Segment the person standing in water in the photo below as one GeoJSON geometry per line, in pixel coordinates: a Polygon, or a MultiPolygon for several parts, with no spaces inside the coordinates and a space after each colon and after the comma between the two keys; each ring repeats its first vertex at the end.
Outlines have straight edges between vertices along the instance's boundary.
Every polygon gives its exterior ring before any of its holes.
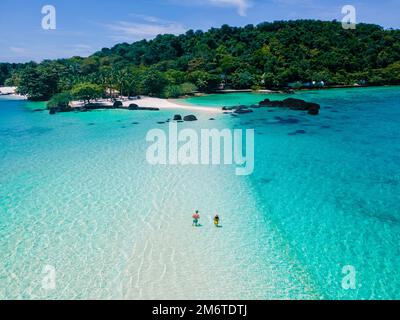
{"type": "Polygon", "coordinates": [[[214,225],[217,227],[219,227],[220,218],[219,218],[218,214],[216,214],[213,221],[214,221],[214,225]]]}
{"type": "Polygon", "coordinates": [[[193,213],[192,219],[193,217],[193,221],[192,226],[198,227],[199,225],[199,221],[200,217],[199,212],[197,209],[194,215],[193,213]]]}

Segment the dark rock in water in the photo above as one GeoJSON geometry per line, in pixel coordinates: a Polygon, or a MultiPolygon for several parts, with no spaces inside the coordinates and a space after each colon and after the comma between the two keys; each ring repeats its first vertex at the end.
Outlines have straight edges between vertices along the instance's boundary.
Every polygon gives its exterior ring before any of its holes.
{"type": "Polygon", "coordinates": [[[215,120],[215,118],[211,118],[208,120],[213,121],[215,120]]]}
{"type": "MultiPolygon", "coordinates": [[[[228,114],[232,113],[227,111],[233,111],[233,113],[239,114],[243,114],[252,113],[253,111],[246,106],[242,105],[238,106],[228,107],[223,107],[222,110],[225,111],[224,114],[228,114]]],[[[254,107],[253,105],[252,107],[254,107]]],[[[258,107],[257,105],[256,107],[258,107]]]]}
{"type": "Polygon", "coordinates": [[[242,107],[239,108],[234,111],[234,113],[239,114],[244,114],[253,113],[253,110],[242,107]]]}
{"type": "Polygon", "coordinates": [[[161,110],[159,108],[149,107],[139,107],[138,105],[134,104],[130,104],[128,108],[128,110],[135,111],[157,111],[161,110]]]}
{"type": "Polygon", "coordinates": [[[182,116],[180,115],[174,115],[173,121],[174,119],[174,121],[178,121],[182,120],[182,116]]]}
{"type": "MultiPolygon", "coordinates": [[[[68,106],[67,107],[63,106],[58,106],[60,107],[53,107],[49,109],[49,114],[53,115],[57,113],[65,113],[75,111],[75,109],[68,106]]],[[[43,109],[37,109],[37,111],[43,111],[43,109]]]]}
{"type": "Polygon", "coordinates": [[[102,109],[113,109],[118,107],[111,106],[111,107],[103,103],[91,103],[86,105],[80,110],[82,111],[86,111],[102,109]]]}
{"type": "Polygon", "coordinates": [[[304,130],[298,130],[292,133],[287,134],[291,136],[292,136],[300,134],[306,134],[306,131],[304,130]]]}
{"type": "Polygon", "coordinates": [[[123,103],[120,101],[115,101],[113,104],[113,108],[119,108],[123,107],[123,103]]]}
{"type": "Polygon", "coordinates": [[[294,110],[309,111],[307,112],[311,115],[318,115],[320,111],[320,105],[316,103],[307,102],[303,100],[299,99],[292,98],[288,98],[282,101],[272,101],[268,99],[266,99],[260,102],[259,105],[263,107],[287,108],[294,110]]]}
{"type": "Polygon", "coordinates": [[[46,110],[44,109],[36,109],[32,110],[32,112],[42,112],[46,110]]]}
{"type": "Polygon", "coordinates": [[[259,103],[259,104],[261,107],[264,106],[270,106],[271,102],[269,99],[264,99],[264,100],[259,103]]]}
{"type": "Polygon", "coordinates": [[[136,104],[130,104],[128,108],[128,110],[138,110],[139,106],[136,104]]]}
{"type": "Polygon", "coordinates": [[[308,114],[311,115],[318,115],[320,111],[320,105],[316,104],[312,103],[314,104],[311,104],[308,110],[308,114]]]}
{"type": "Polygon", "coordinates": [[[231,107],[223,107],[222,110],[225,111],[234,111],[240,108],[246,108],[246,106],[235,106],[231,107]]]}
{"type": "Polygon", "coordinates": [[[295,94],[295,91],[293,89],[285,88],[283,91],[283,93],[288,94],[295,94]]]}
{"type": "Polygon", "coordinates": [[[274,180],[267,178],[262,178],[261,177],[260,182],[264,184],[268,184],[272,182],[274,180]]]}
{"type": "Polygon", "coordinates": [[[161,122],[157,122],[157,124],[165,124],[167,122],[159,121],[161,122]]]}
{"type": "Polygon", "coordinates": [[[88,125],[90,126],[94,126],[96,124],[94,123],[89,123],[88,125]]]}
{"type": "Polygon", "coordinates": [[[186,116],[182,119],[185,121],[197,121],[197,120],[196,116],[192,115],[187,115],[189,116],[186,116]]]}
{"type": "Polygon", "coordinates": [[[132,125],[136,125],[140,123],[137,122],[132,122],[132,125]]]}
{"type": "Polygon", "coordinates": [[[278,121],[280,122],[278,123],[285,124],[297,124],[301,121],[295,118],[291,118],[285,119],[281,117],[278,116],[273,118],[278,121]]]}
{"type": "Polygon", "coordinates": [[[181,120],[176,121],[179,123],[183,123],[185,121],[181,120]]]}
{"type": "Polygon", "coordinates": [[[227,107],[225,106],[221,109],[224,111],[230,111],[236,108],[237,107],[227,107]]]}

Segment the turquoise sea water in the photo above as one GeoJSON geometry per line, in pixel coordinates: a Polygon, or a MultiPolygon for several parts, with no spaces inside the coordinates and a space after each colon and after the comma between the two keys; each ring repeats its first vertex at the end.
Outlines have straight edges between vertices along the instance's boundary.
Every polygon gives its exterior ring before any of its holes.
{"type": "MultiPolygon", "coordinates": [[[[25,298],[75,299],[96,298],[137,299],[141,298],[280,299],[374,299],[400,298],[400,204],[400,137],[398,126],[400,119],[400,87],[348,89],[302,92],[295,96],[322,104],[321,116],[313,117],[295,111],[262,109],[236,118],[226,115],[216,115],[216,121],[208,121],[210,115],[196,112],[199,122],[181,124],[188,128],[254,128],[256,132],[256,158],[254,175],[246,177],[235,176],[233,167],[225,166],[150,166],[146,160],[146,133],[153,128],[167,129],[166,124],[156,124],[181,111],[142,112],[104,111],[50,115],[44,112],[32,112],[44,104],[0,99],[0,298],[10,299],[25,298]],[[356,289],[342,289],[342,268],[349,264],[356,272],[356,289]],[[46,266],[52,266],[56,273],[55,289],[43,288],[46,266]],[[192,228],[190,216],[195,209],[200,209],[202,228],[192,228]],[[217,212],[221,215],[223,228],[212,227],[211,216],[217,212]]],[[[283,95],[230,94],[193,98],[185,101],[194,104],[216,106],[256,103],[265,98],[282,99],[283,95]]]]}

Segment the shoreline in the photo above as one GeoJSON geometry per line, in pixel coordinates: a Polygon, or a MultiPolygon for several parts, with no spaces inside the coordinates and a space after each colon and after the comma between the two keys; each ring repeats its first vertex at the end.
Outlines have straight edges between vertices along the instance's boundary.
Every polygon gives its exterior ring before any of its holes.
{"type": "MultiPolygon", "coordinates": [[[[200,112],[217,113],[221,113],[224,111],[222,109],[203,106],[196,106],[184,103],[180,101],[173,99],[165,99],[149,97],[141,97],[140,99],[136,99],[116,100],[122,102],[122,108],[118,109],[128,109],[131,104],[135,104],[141,108],[156,108],[160,110],[176,110],[200,112]]],[[[110,100],[100,99],[94,102],[102,105],[106,108],[110,108],[114,105],[110,100]]],[[[72,101],[70,105],[74,109],[85,107],[82,101],[72,101]]]]}
{"type": "MultiPolygon", "coordinates": [[[[310,91],[338,89],[361,88],[371,88],[394,87],[400,87],[400,84],[396,85],[397,84],[391,84],[389,85],[338,85],[319,87],[304,88],[296,89],[290,89],[294,94],[298,91],[310,91]]],[[[204,96],[216,94],[225,94],[246,93],[250,93],[271,94],[292,94],[283,91],[284,89],[279,90],[267,89],[254,90],[250,89],[237,89],[239,90],[231,89],[225,90],[218,90],[214,92],[210,93],[203,93],[199,96],[204,96]]]]}

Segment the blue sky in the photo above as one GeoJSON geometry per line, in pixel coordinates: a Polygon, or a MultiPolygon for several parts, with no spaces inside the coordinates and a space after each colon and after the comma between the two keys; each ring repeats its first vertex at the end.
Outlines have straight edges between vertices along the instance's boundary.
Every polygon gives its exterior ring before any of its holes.
{"type": "Polygon", "coordinates": [[[250,23],[255,24],[265,21],[283,20],[305,18],[328,20],[336,19],[340,21],[343,17],[341,10],[344,5],[351,4],[357,9],[357,22],[369,22],[379,24],[387,28],[400,28],[400,0],[349,0],[345,1],[335,0],[169,0],[114,0],[110,1],[80,0],[0,0],[0,62],[19,62],[68,57],[76,55],[87,56],[104,47],[110,47],[119,42],[132,42],[145,38],[149,39],[160,33],[171,33],[178,34],[190,29],[199,29],[206,30],[211,27],[218,27],[226,23],[231,25],[242,26],[250,23]],[[57,30],[42,30],[41,23],[43,16],[41,10],[44,5],[52,5],[56,8],[57,30]]]}

